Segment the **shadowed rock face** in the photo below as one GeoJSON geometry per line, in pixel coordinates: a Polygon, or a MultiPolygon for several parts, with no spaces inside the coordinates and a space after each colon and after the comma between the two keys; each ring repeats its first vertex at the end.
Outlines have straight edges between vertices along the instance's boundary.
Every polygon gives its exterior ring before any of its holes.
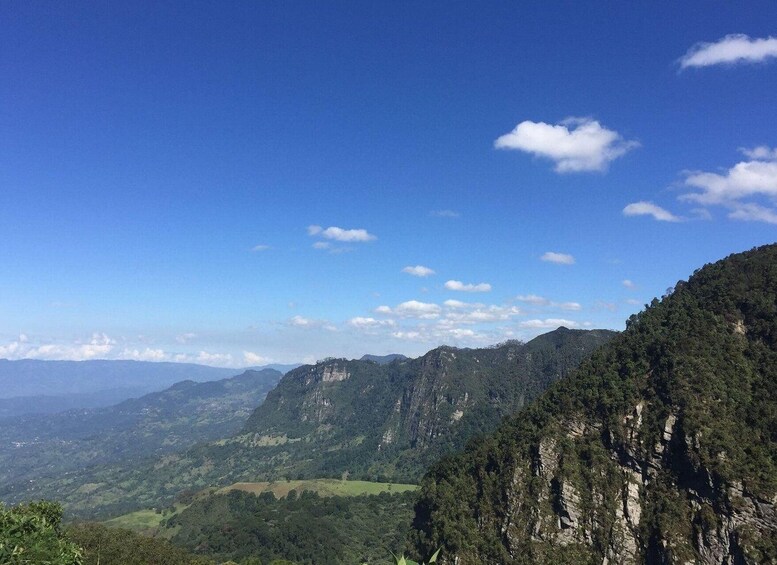
{"type": "Polygon", "coordinates": [[[671,295],[629,320],[627,330],[601,349],[571,377],[557,384],[515,419],[501,427],[490,440],[436,466],[425,479],[415,521],[415,541],[422,554],[442,546],[443,563],[693,563],[726,564],[777,562],[777,277],[777,246],[772,245],[734,256],[700,270],[686,283],[681,281],[671,295]]]}

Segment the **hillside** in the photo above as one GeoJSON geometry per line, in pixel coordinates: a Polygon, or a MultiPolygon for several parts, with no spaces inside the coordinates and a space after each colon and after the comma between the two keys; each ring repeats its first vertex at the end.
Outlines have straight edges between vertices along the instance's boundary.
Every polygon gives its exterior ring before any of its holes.
{"type": "Polygon", "coordinates": [[[562,328],[526,343],[511,342],[487,349],[438,348],[418,359],[397,361],[383,366],[371,361],[330,360],[311,366],[304,366],[287,373],[263,404],[252,413],[240,434],[159,458],[92,468],[69,476],[40,482],[34,490],[25,485],[22,492],[28,496],[44,496],[63,501],[71,514],[108,517],[141,508],[167,505],[179,492],[238,482],[330,477],[415,483],[427,467],[442,454],[461,447],[473,436],[494,430],[505,415],[512,414],[578,365],[580,361],[616,333],[602,330],[585,331],[562,328]]]}
{"type": "Polygon", "coordinates": [[[777,563],[777,245],[769,245],[705,266],[660,302],[655,300],[646,311],[629,319],[626,330],[582,364],[574,376],[559,383],[489,439],[437,464],[425,478],[415,520],[417,549],[423,553],[443,545],[443,562],[460,564],[561,563],[777,563]]]}
{"type": "MultiPolygon", "coordinates": [[[[262,371],[247,371],[231,378],[202,383],[183,381],[161,392],[154,393],[107,408],[76,410],[42,416],[34,415],[5,420],[0,428],[0,485],[23,484],[34,488],[35,482],[90,467],[122,460],[162,455],[187,448],[196,443],[227,436],[239,430],[247,417],[281,378],[282,374],[269,368],[262,371]]],[[[11,493],[4,488],[0,496],[5,497],[11,493]]]]}
{"type": "MultiPolygon", "coordinates": [[[[255,448],[257,455],[264,452],[276,462],[264,471],[287,475],[330,476],[346,472],[354,476],[410,481],[417,480],[427,466],[443,454],[463,447],[469,438],[493,430],[504,416],[512,414],[576,366],[595,349],[613,336],[614,332],[571,330],[561,328],[526,343],[510,342],[493,348],[475,349],[438,348],[417,359],[401,360],[384,366],[362,361],[331,360],[315,366],[305,366],[289,373],[248,420],[241,436],[232,441],[255,448]]],[[[255,473],[263,469],[254,464],[255,473]]]]}

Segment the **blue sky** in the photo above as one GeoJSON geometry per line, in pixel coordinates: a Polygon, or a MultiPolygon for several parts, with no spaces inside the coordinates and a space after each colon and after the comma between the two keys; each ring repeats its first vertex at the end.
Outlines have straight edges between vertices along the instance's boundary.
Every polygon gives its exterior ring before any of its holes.
{"type": "Polygon", "coordinates": [[[188,2],[3,2],[0,13],[0,357],[180,360],[234,366],[395,352],[416,355],[442,343],[469,347],[531,337],[559,326],[622,329],[627,317],[704,263],[777,239],[777,5],[772,2],[729,3],[491,2],[188,2]]]}

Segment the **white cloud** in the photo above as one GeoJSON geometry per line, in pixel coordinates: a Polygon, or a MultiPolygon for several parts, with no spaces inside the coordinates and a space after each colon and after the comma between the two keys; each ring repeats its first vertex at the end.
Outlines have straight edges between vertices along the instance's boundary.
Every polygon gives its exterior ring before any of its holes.
{"type": "Polygon", "coordinates": [[[697,172],[689,174],[684,182],[688,186],[702,190],[684,195],[680,199],[692,201],[707,205],[712,204],[722,204],[747,197],[760,195],[772,198],[777,197],[777,162],[757,160],[752,160],[738,163],[724,174],[705,172],[697,172]]]}
{"type": "Polygon", "coordinates": [[[271,247],[268,245],[262,244],[258,244],[260,245],[255,245],[252,249],[252,251],[257,252],[265,251],[270,249],[271,247]]]}
{"type": "Polygon", "coordinates": [[[474,324],[489,323],[499,321],[505,321],[514,316],[522,314],[521,310],[517,307],[513,306],[501,306],[493,305],[489,306],[479,305],[471,305],[475,308],[469,309],[455,308],[445,314],[445,320],[459,324],[474,324]]]}
{"type": "Polygon", "coordinates": [[[444,302],[444,305],[447,307],[457,309],[462,308],[466,308],[472,306],[478,306],[472,304],[463,302],[458,300],[449,299],[444,302]]]}
{"type": "Polygon", "coordinates": [[[103,358],[107,358],[114,349],[116,341],[103,333],[94,333],[87,343],[77,342],[70,344],[44,344],[36,346],[32,346],[21,340],[0,348],[0,355],[17,358],[22,358],[56,360],[70,360],[77,361],[103,358]]]}
{"type": "Polygon", "coordinates": [[[421,336],[420,332],[416,331],[397,331],[392,333],[393,337],[398,338],[396,339],[410,340],[414,341],[419,339],[421,336]]]}
{"type": "Polygon", "coordinates": [[[674,222],[678,222],[683,219],[677,216],[676,216],[667,210],[648,201],[641,201],[629,204],[623,209],[622,213],[626,216],[635,216],[648,215],[659,221],[674,222]]]}
{"type": "Polygon", "coordinates": [[[420,277],[427,277],[436,273],[433,269],[419,265],[415,266],[408,266],[402,269],[402,272],[415,276],[420,277]]]}
{"type": "Polygon", "coordinates": [[[349,320],[348,324],[358,329],[371,329],[388,326],[394,326],[397,324],[392,320],[380,320],[370,317],[354,317],[349,320]]]}
{"type": "Polygon", "coordinates": [[[459,339],[473,337],[477,334],[473,330],[467,329],[456,328],[448,331],[454,339],[459,339]]]}
{"type": "Polygon", "coordinates": [[[121,353],[120,357],[124,359],[128,359],[140,361],[147,361],[158,362],[166,360],[168,357],[164,350],[160,349],[146,348],[142,350],[136,349],[126,349],[121,353]]]}
{"type": "Polygon", "coordinates": [[[515,298],[519,301],[539,306],[549,305],[550,301],[546,298],[532,294],[527,295],[519,295],[515,298]]]}
{"type": "Polygon", "coordinates": [[[765,161],[777,160],[777,148],[771,148],[767,146],[758,146],[753,148],[740,148],[740,150],[744,155],[753,160],[767,160],[765,161]]]}
{"type": "Polygon", "coordinates": [[[559,253],[549,251],[545,253],[539,258],[543,261],[559,264],[570,265],[575,263],[575,260],[573,256],[569,254],[559,253]]]}
{"type": "Polygon", "coordinates": [[[777,161],[768,147],[764,146],[747,151],[749,156],[759,156],[763,158],[740,162],[723,173],[702,172],[693,172],[688,174],[685,180],[685,185],[699,190],[681,195],[680,200],[693,202],[706,206],[722,206],[731,210],[727,217],[737,220],[777,223],[777,208],[754,201],[754,199],[765,199],[771,203],[777,202],[777,161]]]}
{"type": "Polygon", "coordinates": [[[331,246],[331,242],[317,241],[312,244],[313,249],[329,249],[331,246]]]}
{"type": "Polygon", "coordinates": [[[300,315],[296,315],[289,320],[290,324],[297,327],[308,328],[312,327],[316,325],[315,321],[304,317],[300,315]]]}
{"type": "Polygon", "coordinates": [[[755,63],[777,57],[777,38],[772,37],[755,39],[743,34],[732,34],[726,36],[714,43],[702,42],[696,44],[679,60],[681,68],[698,67],[705,67],[720,64],[755,63]]]}
{"type": "Polygon", "coordinates": [[[388,315],[392,314],[392,310],[389,306],[385,305],[381,305],[381,306],[376,307],[375,312],[379,314],[388,315]]]}
{"type": "Polygon", "coordinates": [[[462,215],[459,212],[448,209],[444,209],[440,210],[435,210],[429,213],[434,217],[449,218],[453,219],[458,218],[462,215]]]}
{"type": "Polygon", "coordinates": [[[622,282],[623,286],[627,288],[632,289],[636,288],[636,284],[632,281],[629,279],[624,279],[622,282]]]}
{"type": "Polygon", "coordinates": [[[570,328],[577,327],[578,323],[574,321],[563,319],[548,318],[543,320],[539,319],[528,320],[520,323],[520,327],[524,328],[541,329],[555,329],[562,326],[570,328]]]}
{"type": "Polygon", "coordinates": [[[197,335],[196,333],[189,332],[187,333],[181,334],[177,336],[175,338],[178,343],[183,344],[187,343],[198,336],[197,335]]]}
{"type": "Polygon", "coordinates": [[[448,280],[444,285],[446,289],[454,291],[473,292],[491,292],[491,284],[485,283],[471,284],[473,283],[466,284],[457,280],[448,280]]]}
{"type": "Polygon", "coordinates": [[[244,365],[249,366],[257,366],[266,365],[271,362],[271,359],[249,351],[243,351],[243,361],[244,365]]]}
{"type": "Polygon", "coordinates": [[[773,224],[777,224],[777,211],[754,203],[744,203],[736,206],[734,210],[727,215],[732,219],[746,221],[755,221],[773,224]]]}
{"type": "Polygon", "coordinates": [[[514,149],[550,159],[555,162],[555,171],[561,173],[606,170],[610,162],[638,146],[638,142],[624,140],[621,135],[602,126],[598,121],[587,118],[570,118],[556,125],[540,122],[524,121],[518,124],[513,131],[498,138],[494,144],[497,149],[514,149]]]}
{"type": "Polygon", "coordinates": [[[431,303],[426,303],[414,300],[413,300],[400,303],[393,311],[393,313],[401,317],[428,319],[433,319],[439,317],[441,309],[439,305],[431,303]]]}
{"type": "Polygon", "coordinates": [[[200,364],[218,366],[229,366],[232,362],[232,354],[210,353],[204,351],[200,351],[195,358],[194,361],[200,364]]]}
{"type": "Polygon", "coordinates": [[[323,238],[340,242],[367,242],[377,239],[376,235],[371,234],[364,229],[345,229],[334,226],[324,229],[320,226],[312,225],[307,228],[308,234],[312,236],[318,236],[323,238]]]}
{"type": "Polygon", "coordinates": [[[567,311],[578,311],[582,310],[582,306],[577,302],[570,301],[566,302],[558,302],[552,301],[547,298],[532,294],[527,295],[517,295],[516,300],[539,307],[547,307],[556,308],[567,311]]]}

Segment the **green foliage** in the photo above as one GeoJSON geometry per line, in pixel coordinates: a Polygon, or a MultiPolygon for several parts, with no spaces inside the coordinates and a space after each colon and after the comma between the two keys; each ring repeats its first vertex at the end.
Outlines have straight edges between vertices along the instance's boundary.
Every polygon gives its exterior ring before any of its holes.
{"type": "Polygon", "coordinates": [[[111,528],[95,523],[81,523],[70,526],[67,530],[67,536],[82,547],[84,552],[83,565],[214,565],[213,561],[205,557],[193,555],[163,539],[148,537],[120,528],[111,528]]]}
{"type": "Polygon", "coordinates": [[[56,503],[45,501],[39,501],[6,509],[0,504],[0,563],[10,565],[82,565],[82,552],[80,548],[61,533],[62,507],[56,503]]]}
{"type": "MultiPolygon", "coordinates": [[[[414,544],[421,553],[442,545],[446,554],[459,556],[464,562],[601,562],[609,543],[616,508],[609,501],[618,499],[624,464],[648,471],[657,457],[661,465],[643,492],[638,551],[647,561],[700,561],[696,542],[716,533],[719,516],[737,505],[736,497],[730,498],[729,488],[738,484],[751,499],[771,501],[777,492],[777,244],[733,256],[697,271],[687,282],[680,281],[668,295],[628,321],[627,330],[591,356],[574,375],[551,386],[547,393],[497,430],[493,436],[470,446],[463,454],[436,464],[425,478],[416,510],[414,544]],[[542,485],[536,475],[541,441],[552,441],[559,458],[556,480],[569,482],[580,494],[581,520],[593,525],[590,543],[566,545],[566,557],[555,544],[531,538],[533,519],[555,512],[552,499],[540,499],[542,485]],[[666,439],[664,429],[670,415],[675,418],[670,440],[656,456],[656,446],[666,439]],[[628,423],[639,403],[641,423],[633,439],[628,423]],[[512,527],[509,543],[504,535],[505,523],[512,527]],[[519,503],[522,512],[506,510],[519,503]],[[665,547],[654,540],[672,540],[665,547]]],[[[758,562],[777,561],[773,532],[738,528],[741,555],[758,555],[758,562]]]]}
{"type": "Polygon", "coordinates": [[[264,563],[279,559],[289,559],[300,565],[320,565],[365,562],[384,565],[392,547],[402,546],[412,520],[415,493],[390,494],[344,497],[322,497],[313,492],[303,491],[296,497],[288,497],[278,500],[269,492],[256,495],[238,491],[199,498],[191,506],[168,520],[162,534],[170,532],[174,543],[220,561],[230,559],[240,563],[249,558],[259,558],[264,563]]]}

